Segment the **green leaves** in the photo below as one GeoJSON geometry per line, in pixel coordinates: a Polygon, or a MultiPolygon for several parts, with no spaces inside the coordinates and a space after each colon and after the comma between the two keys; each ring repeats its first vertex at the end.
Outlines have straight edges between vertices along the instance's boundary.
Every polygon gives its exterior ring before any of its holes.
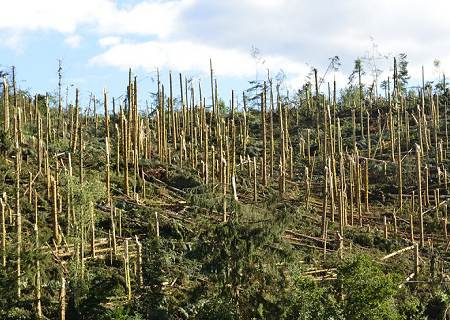
{"type": "Polygon", "coordinates": [[[72,177],[66,177],[69,179],[69,183],[72,188],[73,205],[77,208],[87,210],[91,202],[96,203],[100,200],[106,196],[106,188],[104,183],[97,179],[92,178],[88,180],[87,178],[81,185],[76,178],[72,177]]]}
{"type": "Polygon", "coordinates": [[[396,298],[399,293],[399,284],[401,279],[398,274],[384,274],[380,268],[365,255],[359,255],[348,260],[341,264],[338,269],[338,279],[339,283],[342,288],[342,296],[344,300],[344,304],[343,308],[346,319],[353,320],[362,319],[366,320],[373,319],[403,319],[396,302],[396,298]]]}
{"type": "Polygon", "coordinates": [[[286,304],[284,319],[314,320],[317,319],[344,319],[341,306],[337,300],[337,294],[333,286],[325,285],[321,284],[312,278],[304,275],[304,267],[291,264],[289,267],[289,289],[284,303],[286,304]]]}

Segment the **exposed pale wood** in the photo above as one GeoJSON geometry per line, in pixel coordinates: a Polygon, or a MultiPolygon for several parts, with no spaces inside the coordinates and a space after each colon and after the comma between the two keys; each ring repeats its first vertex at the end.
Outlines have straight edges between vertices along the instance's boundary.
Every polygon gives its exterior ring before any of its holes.
{"type": "Polygon", "coordinates": [[[391,253],[383,257],[381,260],[385,260],[392,257],[396,255],[404,252],[410,250],[414,249],[415,246],[413,245],[406,247],[391,253]]]}

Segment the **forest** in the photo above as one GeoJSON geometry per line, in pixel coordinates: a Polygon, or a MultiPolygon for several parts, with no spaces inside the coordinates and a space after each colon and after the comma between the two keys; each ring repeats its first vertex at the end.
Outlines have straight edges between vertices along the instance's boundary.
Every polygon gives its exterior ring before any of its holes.
{"type": "MultiPolygon", "coordinates": [[[[362,80],[367,64],[358,58],[346,88],[338,90],[336,82],[325,84],[315,68],[305,85],[289,93],[268,71],[266,78],[248,82],[250,87],[242,92],[230,92],[230,97],[220,97],[212,60],[209,80],[202,82],[169,72],[169,83],[161,83],[158,70],[157,91],[149,94],[138,87],[138,76],[130,70],[123,100],[109,96],[107,88],[97,96],[93,93],[86,105],[81,104],[78,87],[72,100],[63,102],[61,76],[57,92],[31,94],[18,87],[14,69],[0,72],[0,206],[1,214],[0,319],[265,319],[450,319],[450,240],[448,236],[449,164],[448,102],[450,95],[443,73],[437,83],[422,78],[422,85],[410,87],[406,53],[392,60],[393,76],[367,86],[362,80]]],[[[340,59],[333,57],[330,67],[340,59]]]]}

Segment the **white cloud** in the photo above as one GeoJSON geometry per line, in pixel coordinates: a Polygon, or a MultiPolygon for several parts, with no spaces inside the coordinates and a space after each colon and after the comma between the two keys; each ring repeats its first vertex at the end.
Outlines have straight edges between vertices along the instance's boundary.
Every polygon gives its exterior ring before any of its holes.
{"type": "Polygon", "coordinates": [[[180,13],[194,1],[190,0],[184,0],[180,1],[170,1],[166,2],[156,1],[142,1],[134,6],[120,10],[116,9],[106,13],[97,15],[97,22],[96,31],[102,34],[123,34],[152,35],[161,38],[166,38],[177,30],[178,22],[177,20],[180,13]]]}
{"type": "Polygon", "coordinates": [[[98,41],[100,46],[102,47],[106,47],[115,46],[121,43],[121,38],[119,37],[114,36],[110,36],[108,37],[100,38],[98,41]]]}
{"type": "MultiPolygon", "coordinates": [[[[450,27],[450,22],[447,18],[447,0],[437,0],[432,3],[406,0],[366,0],[318,1],[296,0],[232,0],[222,1],[200,0],[39,0],[15,0],[2,3],[2,11],[11,13],[0,18],[0,30],[3,35],[0,43],[19,52],[44,31],[63,33],[64,43],[76,48],[84,43],[98,43],[98,46],[84,46],[84,56],[95,56],[90,61],[92,65],[103,65],[126,69],[130,67],[152,71],[157,67],[185,72],[209,73],[209,59],[212,58],[216,75],[230,77],[253,78],[255,74],[255,62],[249,54],[252,45],[261,49],[261,59],[266,61],[259,71],[262,75],[268,67],[273,75],[281,68],[285,71],[292,86],[301,86],[309,70],[306,63],[317,68],[322,75],[329,63],[328,58],[338,55],[342,63],[336,76],[338,85],[345,85],[354,65],[353,61],[371,49],[371,35],[382,54],[397,54],[404,52],[408,54],[409,68],[412,78],[421,78],[421,65],[425,65],[426,76],[432,76],[432,63],[435,58],[441,59],[443,71],[450,65],[450,44],[447,40],[447,31],[450,27]]],[[[391,74],[392,58],[380,62],[380,66],[385,72],[382,77],[391,74]]]]}
{"type": "Polygon", "coordinates": [[[424,59],[439,52],[445,54],[442,48],[446,43],[446,34],[450,24],[446,16],[447,2],[442,0],[431,3],[401,0],[393,2],[387,0],[362,2],[358,0],[334,1],[324,1],[286,0],[282,2],[272,1],[272,6],[264,2],[260,3],[253,0],[233,0],[216,2],[205,0],[199,0],[182,13],[181,26],[178,30],[177,39],[190,39],[213,46],[231,47],[243,50],[253,45],[261,49],[263,55],[281,54],[291,60],[305,62],[324,70],[328,64],[328,57],[339,55],[343,60],[342,70],[350,73],[353,67],[353,60],[364,55],[371,45],[370,36],[373,36],[382,54],[406,52],[411,63],[420,63],[424,59]],[[194,12],[205,12],[203,19],[198,19],[194,12]],[[430,47],[431,42],[437,44],[430,47]]]}
{"type": "Polygon", "coordinates": [[[84,39],[82,36],[78,35],[73,35],[64,39],[63,43],[75,49],[80,48],[84,39]]]}
{"type": "Polygon", "coordinates": [[[15,51],[15,52],[22,53],[24,49],[24,45],[22,39],[23,39],[21,34],[19,33],[11,33],[13,34],[3,36],[0,40],[0,44],[5,46],[15,51]]]}
{"type": "Polygon", "coordinates": [[[63,33],[75,33],[78,28],[87,26],[101,34],[126,34],[130,33],[144,35],[153,35],[163,38],[172,33],[177,27],[177,18],[180,12],[194,0],[171,1],[163,2],[158,0],[148,1],[141,1],[133,6],[129,6],[119,9],[117,5],[118,1],[108,0],[43,0],[37,1],[31,0],[6,1],[2,6],[2,12],[10,12],[0,18],[0,30],[5,29],[19,31],[51,30],[63,33]]]}
{"type": "Polygon", "coordinates": [[[106,12],[112,5],[108,0],[81,0],[77,1],[65,0],[43,0],[39,1],[27,0],[16,0],[14,1],[8,1],[2,4],[2,11],[11,13],[3,15],[0,21],[0,29],[7,29],[19,31],[54,30],[63,33],[71,33],[75,31],[77,26],[88,23],[94,23],[96,12],[106,12]]]}
{"type": "MultiPolygon", "coordinates": [[[[212,58],[215,76],[229,77],[246,78],[255,76],[257,66],[254,59],[250,56],[249,52],[242,51],[234,49],[225,49],[212,47],[187,41],[165,42],[151,41],[137,44],[125,43],[114,46],[102,54],[91,59],[90,63],[94,65],[102,65],[118,67],[123,70],[130,68],[135,69],[143,69],[147,71],[153,71],[158,67],[162,69],[172,69],[187,72],[200,72],[204,74],[209,74],[209,62],[212,58]]],[[[264,57],[264,65],[261,60],[258,65],[258,72],[262,74],[266,74],[266,68],[276,72],[280,69],[288,70],[292,74],[307,74],[309,68],[304,64],[295,62],[280,55],[264,57]]]]}
{"type": "Polygon", "coordinates": [[[219,50],[199,44],[195,44],[185,41],[163,43],[156,41],[150,41],[136,44],[128,43],[120,44],[111,48],[104,53],[95,57],[90,61],[92,64],[116,66],[122,69],[137,69],[141,68],[147,71],[154,71],[156,67],[187,71],[199,71],[207,73],[209,70],[209,59],[212,58],[213,62],[218,60],[217,67],[214,67],[217,74],[228,75],[232,72],[236,77],[236,73],[233,69],[237,70],[238,76],[243,76],[253,72],[254,68],[250,57],[245,57],[239,52],[232,50],[219,50]]]}

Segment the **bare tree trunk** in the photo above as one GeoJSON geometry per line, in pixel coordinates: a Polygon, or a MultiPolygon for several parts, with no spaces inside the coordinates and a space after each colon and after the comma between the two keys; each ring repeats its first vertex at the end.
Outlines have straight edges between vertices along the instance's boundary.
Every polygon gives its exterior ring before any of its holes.
{"type": "Polygon", "coordinates": [[[325,234],[326,230],[327,216],[327,209],[328,189],[328,183],[329,169],[326,165],[324,168],[324,176],[323,189],[323,193],[322,198],[323,196],[322,215],[322,228],[321,232],[324,239],[325,239],[326,235],[325,234]]]}
{"type": "Polygon", "coordinates": [[[365,170],[365,180],[364,178],[365,184],[365,213],[368,214],[369,212],[369,184],[368,165],[368,158],[365,158],[364,166],[365,170]]]}
{"type": "MultiPolygon", "coordinates": [[[[36,307],[37,317],[38,319],[42,319],[41,295],[41,282],[40,263],[39,258],[37,258],[35,264],[36,262],[36,307]]],[[[39,237],[38,216],[38,207],[37,196],[37,192],[35,189],[34,195],[35,221],[35,244],[36,250],[38,250],[40,245],[39,244],[39,237]]]]}
{"type": "Polygon", "coordinates": [[[127,290],[127,300],[131,300],[131,293],[132,295],[131,288],[130,269],[129,254],[128,245],[128,241],[126,238],[124,241],[124,259],[125,275],[125,279],[127,290]]]}
{"type": "Polygon", "coordinates": [[[106,141],[106,180],[107,198],[107,203],[109,203],[111,202],[110,191],[110,156],[109,149],[110,151],[109,144],[109,140],[107,136],[106,141]]]}
{"type": "Polygon", "coordinates": [[[6,78],[6,76],[4,76],[3,78],[4,96],[3,94],[4,104],[3,102],[4,108],[4,113],[3,111],[4,117],[4,131],[7,132],[9,131],[10,127],[9,102],[9,87],[6,78]]]}
{"type": "Polygon", "coordinates": [[[158,214],[156,211],[154,215],[155,217],[155,235],[157,240],[159,240],[160,236],[160,230],[159,225],[158,214]]]}
{"type": "Polygon", "coordinates": [[[20,184],[21,162],[21,149],[17,139],[16,142],[16,150],[15,169],[16,173],[15,193],[16,191],[15,200],[16,228],[17,236],[16,241],[17,239],[17,296],[20,300],[21,294],[21,283],[22,279],[21,268],[21,256],[22,234],[21,209],[20,208],[20,184]]]}
{"type": "Polygon", "coordinates": [[[266,90],[266,86],[264,81],[264,90],[261,94],[261,103],[262,133],[263,144],[262,165],[262,184],[267,187],[267,171],[266,164],[267,160],[266,141],[266,120],[265,122],[266,114],[266,96],[265,94],[266,90]]]}
{"type": "Polygon", "coordinates": [[[397,171],[398,177],[398,183],[399,203],[399,210],[402,210],[403,205],[402,207],[403,200],[402,199],[403,195],[402,174],[402,169],[401,142],[401,123],[400,114],[401,114],[399,109],[398,107],[397,116],[397,121],[398,125],[397,132],[397,148],[398,156],[397,154],[398,169],[398,173],[397,171]]]}
{"type": "Polygon", "coordinates": [[[61,281],[61,286],[59,299],[60,309],[60,320],[65,320],[66,318],[66,281],[64,277],[65,276],[62,276],[61,281]]]}
{"type": "Polygon", "coordinates": [[[94,258],[96,257],[95,244],[95,224],[94,209],[94,205],[91,201],[90,203],[90,211],[91,229],[91,248],[92,258],[94,258]]]}
{"type": "Polygon", "coordinates": [[[138,286],[141,287],[142,287],[143,283],[143,279],[142,262],[142,245],[139,241],[137,235],[135,237],[136,241],[137,259],[137,264],[138,282],[138,286]]]}
{"type": "Polygon", "coordinates": [[[116,232],[116,229],[114,219],[114,208],[112,202],[110,204],[110,210],[111,228],[112,245],[113,249],[114,255],[115,257],[117,253],[116,232]]]}
{"type": "Polygon", "coordinates": [[[126,195],[129,195],[129,186],[128,182],[129,178],[128,169],[128,160],[129,150],[128,137],[127,139],[129,129],[128,128],[128,123],[126,119],[124,119],[123,130],[122,139],[124,147],[123,149],[123,153],[124,173],[124,191],[126,195]]]}
{"type": "Polygon", "coordinates": [[[311,181],[310,180],[309,174],[309,170],[307,166],[305,166],[305,199],[306,207],[307,211],[309,209],[310,185],[311,181]]]}
{"type": "MultiPolygon", "coordinates": [[[[253,169],[254,173],[253,180],[253,186],[254,196],[253,198],[254,202],[257,202],[257,168],[256,157],[254,157],[253,160],[253,169]]],[[[250,162],[250,158],[249,157],[249,162],[250,162]]],[[[250,163],[249,164],[249,169],[250,167],[250,163]]]]}
{"type": "Polygon", "coordinates": [[[414,270],[415,278],[417,279],[419,272],[419,247],[416,242],[415,244],[414,242],[414,270]]]}
{"type": "Polygon", "coordinates": [[[223,195],[222,193],[223,201],[223,216],[222,221],[225,222],[227,221],[227,203],[226,196],[227,190],[226,175],[227,169],[226,171],[227,163],[223,157],[222,155],[222,175],[223,175],[222,179],[223,195]]]}
{"type": "Polygon", "coordinates": [[[0,197],[1,212],[2,232],[2,266],[5,267],[6,267],[6,230],[5,211],[5,207],[6,205],[0,197]]]}
{"type": "Polygon", "coordinates": [[[73,127],[71,128],[72,132],[73,139],[72,142],[73,143],[72,148],[72,153],[75,153],[77,145],[77,139],[78,135],[77,132],[79,125],[79,88],[76,88],[76,102],[75,109],[74,113],[75,123],[73,123],[73,127]]]}
{"type": "Polygon", "coordinates": [[[53,178],[52,180],[52,206],[53,226],[53,237],[56,244],[59,245],[61,241],[61,238],[59,234],[59,228],[57,210],[57,199],[56,182],[53,178]]]}
{"type": "Polygon", "coordinates": [[[419,217],[420,239],[420,248],[424,248],[424,239],[423,218],[423,203],[422,199],[421,168],[421,163],[420,159],[421,155],[421,150],[420,146],[416,144],[415,149],[416,149],[417,171],[417,187],[418,191],[419,211],[419,217]]]}

